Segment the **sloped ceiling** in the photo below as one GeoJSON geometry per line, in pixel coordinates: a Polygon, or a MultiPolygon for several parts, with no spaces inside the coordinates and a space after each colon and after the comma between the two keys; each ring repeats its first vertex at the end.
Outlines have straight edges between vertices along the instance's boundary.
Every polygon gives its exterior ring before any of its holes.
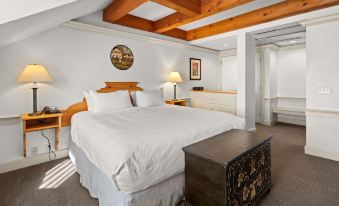
{"type": "Polygon", "coordinates": [[[9,44],[32,36],[37,34],[48,30],[58,26],[63,23],[89,14],[104,9],[112,0],[78,0],[76,2],[32,15],[24,18],[0,25],[0,47],[4,46],[9,44]]]}

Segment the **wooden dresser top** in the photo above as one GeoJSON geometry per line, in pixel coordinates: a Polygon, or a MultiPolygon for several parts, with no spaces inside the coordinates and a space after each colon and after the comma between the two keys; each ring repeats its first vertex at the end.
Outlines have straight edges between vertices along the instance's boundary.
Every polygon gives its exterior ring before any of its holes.
{"type": "Polygon", "coordinates": [[[221,90],[193,90],[190,92],[199,92],[214,93],[218,93],[233,94],[237,94],[237,91],[229,90],[231,91],[221,90]]]}
{"type": "Polygon", "coordinates": [[[242,154],[264,142],[271,139],[273,135],[268,135],[265,137],[258,137],[255,133],[242,130],[233,129],[215,136],[196,143],[183,148],[184,152],[187,153],[204,158],[222,165],[227,165],[227,163],[235,159],[242,154]]]}

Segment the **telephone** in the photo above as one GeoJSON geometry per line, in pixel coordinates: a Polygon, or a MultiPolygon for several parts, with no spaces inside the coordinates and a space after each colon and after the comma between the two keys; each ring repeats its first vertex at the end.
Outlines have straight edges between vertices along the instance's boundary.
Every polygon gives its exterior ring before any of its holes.
{"type": "Polygon", "coordinates": [[[42,111],[43,114],[50,114],[61,113],[61,112],[57,107],[53,106],[45,106],[42,111]]]}

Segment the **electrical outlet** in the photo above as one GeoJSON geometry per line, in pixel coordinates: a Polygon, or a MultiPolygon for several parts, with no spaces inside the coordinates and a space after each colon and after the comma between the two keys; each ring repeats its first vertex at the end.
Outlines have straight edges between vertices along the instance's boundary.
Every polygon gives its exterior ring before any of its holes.
{"type": "Polygon", "coordinates": [[[34,156],[38,155],[38,147],[37,146],[33,146],[32,148],[31,146],[31,155],[34,156]]]}
{"type": "Polygon", "coordinates": [[[318,87],[317,90],[317,94],[320,95],[331,95],[332,93],[332,89],[329,87],[318,87]]]}

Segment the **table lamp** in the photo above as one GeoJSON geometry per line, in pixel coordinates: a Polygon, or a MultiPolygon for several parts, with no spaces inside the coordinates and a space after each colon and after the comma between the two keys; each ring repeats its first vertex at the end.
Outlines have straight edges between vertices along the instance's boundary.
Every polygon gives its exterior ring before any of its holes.
{"type": "Polygon", "coordinates": [[[25,66],[17,80],[17,82],[21,83],[25,83],[29,82],[34,84],[32,85],[33,95],[33,113],[29,114],[30,116],[34,116],[39,114],[37,111],[37,95],[38,83],[41,82],[52,82],[52,78],[51,77],[44,66],[43,65],[35,64],[29,64],[25,66]]]}
{"type": "Polygon", "coordinates": [[[172,82],[173,82],[174,88],[174,100],[176,100],[176,84],[179,82],[183,82],[183,81],[179,73],[180,72],[171,72],[169,77],[169,81],[172,82]]]}

